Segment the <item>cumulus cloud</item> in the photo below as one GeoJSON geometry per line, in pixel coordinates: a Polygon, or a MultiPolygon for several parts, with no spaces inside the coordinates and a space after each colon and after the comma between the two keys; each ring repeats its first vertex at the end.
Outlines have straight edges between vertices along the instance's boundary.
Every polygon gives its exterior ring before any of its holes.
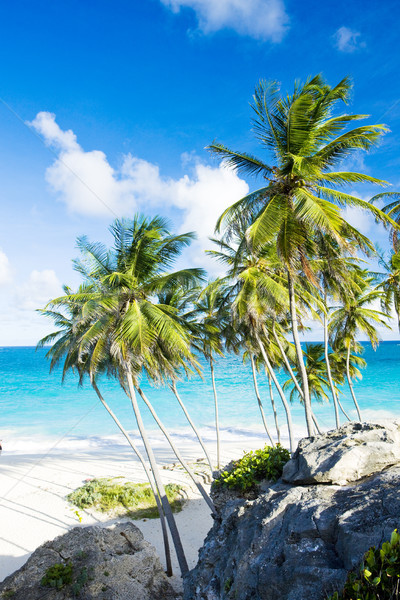
{"type": "Polygon", "coordinates": [[[250,36],[256,39],[280,42],[287,30],[289,21],[283,0],[160,0],[163,4],[177,12],[182,8],[192,8],[196,14],[200,30],[206,33],[213,33],[224,28],[229,28],[240,34],[250,36]]]}
{"type": "Polygon", "coordinates": [[[56,122],[54,114],[47,112],[40,112],[30,124],[37,132],[43,136],[45,143],[51,147],[58,155],[58,159],[46,170],[46,179],[50,186],[68,206],[70,210],[81,214],[92,215],[119,213],[126,205],[134,209],[134,198],[127,182],[124,177],[122,172],[115,171],[108,162],[104,153],[97,150],[85,152],[78,143],[75,135],[71,130],[63,131],[56,122]]]}
{"type": "Polygon", "coordinates": [[[109,163],[105,154],[97,150],[86,152],[79,144],[75,135],[71,130],[63,131],[56,122],[54,113],[40,112],[30,125],[44,137],[46,143],[54,149],[58,156],[56,160],[46,171],[46,178],[52,189],[67,206],[70,211],[80,214],[96,216],[110,216],[110,212],[117,216],[130,215],[135,211],[147,212],[151,210],[165,212],[173,209],[180,231],[194,230],[198,233],[199,239],[190,251],[196,265],[205,261],[202,250],[210,245],[207,239],[213,232],[216,221],[225,208],[248,193],[248,185],[233,172],[222,165],[212,166],[201,164],[194,155],[183,155],[184,168],[190,172],[177,180],[162,176],[158,166],[135,156],[125,155],[119,168],[115,169],[109,163]]]}
{"type": "Polygon", "coordinates": [[[44,307],[50,299],[63,295],[62,286],[55,272],[50,269],[45,269],[41,271],[37,270],[32,271],[27,281],[17,288],[15,295],[16,304],[20,310],[31,311],[44,307]]]}
{"type": "Polygon", "coordinates": [[[334,35],[335,44],[339,51],[347,53],[351,53],[360,48],[365,48],[365,42],[360,41],[360,33],[347,27],[343,26],[338,29],[334,35]]]}
{"type": "Polygon", "coordinates": [[[10,265],[9,260],[6,254],[0,249],[0,285],[4,285],[10,282],[11,280],[11,269],[10,265]]]}

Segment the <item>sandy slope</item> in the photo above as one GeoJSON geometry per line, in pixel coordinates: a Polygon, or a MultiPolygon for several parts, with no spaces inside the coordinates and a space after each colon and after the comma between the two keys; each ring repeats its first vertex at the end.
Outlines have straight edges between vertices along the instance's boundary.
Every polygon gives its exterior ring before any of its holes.
{"type": "MultiPolygon", "coordinates": [[[[110,447],[107,452],[103,451],[80,453],[73,456],[53,453],[44,457],[40,455],[33,456],[2,453],[0,459],[0,581],[20,567],[40,544],[63,533],[72,527],[92,524],[112,523],[106,515],[81,511],[82,524],[65,498],[67,494],[78,487],[88,478],[98,477],[123,476],[133,481],[145,481],[141,467],[130,450],[119,447],[110,447]]],[[[165,482],[177,482],[185,484],[188,488],[190,498],[182,512],[175,515],[190,568],[196,564],[198,551],[212,523],[210,511],[192,483],[181,470],[162,469],[162,477],[165,482]]],[[[134,522],[142,531],[146,539],[154,545],[163,562],[162,537],[158,520],[141,520],[134,522]]],[[[232,458],[241,456],[244,448],[243,441],[224,443],[223,458],[224,465],[232,458]]],[[[166,466],[176,460],[165,446],[156,450],[157,461],[166,466]]],[[[186,460],[194,460],[200,456],[198,446],[186,445],[184,452],[186,460]]],[[[251,439],[251,448],[261,447],[266,439],[251,439]]],[[[174,556],[174,573],[180,573],[174,556]]]]}

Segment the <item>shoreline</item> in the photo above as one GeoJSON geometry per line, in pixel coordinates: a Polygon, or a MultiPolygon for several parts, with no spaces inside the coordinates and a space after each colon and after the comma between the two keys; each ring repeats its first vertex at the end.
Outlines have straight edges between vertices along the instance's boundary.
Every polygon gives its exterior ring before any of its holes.
{"type": "MultiPolygon", "coordinates": [[[[0,520],[2,527],[0,538],[0,581],[21,567],[37,547],[77,526],[99,525],[106,526],[125,519],[124,517],[112,518],[108,515],[88,510],[79,510],[79,517],[74,507],[67,502],[66,496],[90,478],[101,477],[122,477],[135,482],[145,482],[146,478],[142,468],[134,453],[126,447],[117,445],[100,450],[70,453],[24,454],[3,451],[0,455],[0,487],[2,494],[0,501],[0,520]]],[[[164,468],[177,462],[170,448],[160,441],[154,450],[164,483],[174,482],[183,484],[188,492],[188,498],[182,511],[175,515],[190,569],[197,563],[198,551],[213,523],[210,511],[193,483],[181,469],[164,468]]],[[[242,456],[244,451],[258,448],[268,443],[266,436],[255,435],[245,443],[241,438],[222,444],[221,461],[223,465],[242,456]]],[[[155,548],[164,567],[162,535],[158,519],[132,521],[155,548]]],[[[197,445],[188,443],[182,450],[185,459],[191,462],[203,457],[197,445]]],[[[179,589],[181,580],[175,555],[172,548],[174,576],[172,583],[179,589]]],[[[216,453],[209,444],[213,461],[216,453]]]]}
{"type": "MultiPolygon", "coordinates": [[[[112,443],[108,437],[106,443],[95,448],[89,446],[84,450],[68,451],[48,447],[45,453],[24,453],[7,451],[7,445],[0,454],[0,521],[2,525],[0,537],[0,581],[21,567],[35,549],[45,542],[63,534],[71,528],[92,525],[106,526],[125,519],[125,517],[112,518],[108,515],[88,510],[78,510],[67,502],[66,496],[89,479],[100,477],[121,477],[134,482],[146,482],[146,476],[136,456],[126,443],[112,443]]],[[[180,468],[173,468],[177,460],[169,446],[160,434],[151,437],[156,459],[161,468],[161,475],[164,483],[179,483],[185,486],[188,492],[188,499],[182,511],[175,515],[190,569],[196,565],[199,550],[213,522],[210,511],[191,480],[180,468]]],[[[225,465],[233,459],[239,459],[245,451],[254,450],[270,443],[264,431],[258,429],[230,431],[229,439],[223,439],[221,445],[221,465],[225,465]]],[[[165,569],[161,529],[158,518],[132,521],[143,533],[145,539],[154,546],[165,569]]],[[[191,463],[204,458],[200,446],[188,437],[183,445],[181,440],[175,440],[185,459],[191,463]]],[[[178,589],[182,588],[177,561],[171,544],[174,575],[171,582],[178,589]]],[[[206,444],[215,465],[216,459],[216,446],[208,440],[206,444]]],[[[302,437],[300,428],[295,429],[295,443],[302,437]]],[[[288,447],[288,435],[282,435],[282,445],[288,447]]],[[[388,419],[376,418],[369,421],[383,424],[388,419]]],[[[142,444],[138,444],[139,451],[143,451],[142,444]]]]}

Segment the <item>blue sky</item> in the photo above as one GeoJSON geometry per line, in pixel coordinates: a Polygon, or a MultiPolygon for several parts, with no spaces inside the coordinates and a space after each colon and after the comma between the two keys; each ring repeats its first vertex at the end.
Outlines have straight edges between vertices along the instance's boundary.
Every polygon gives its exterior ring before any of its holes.
{"type": "MultiPolygon", "coordinates": [[[[186,263],[216,269],[202,254],[217,217],[223,209],[258,184],[226,171],[203,148],[215,138],[234,148],[260,153],[251,134],[249,101],[259,78],[276,79],[289,91],[295,79],[322,72],[332,85],[346,75],[354,77],[354,93],[349,111],[371,114],[371,122],[385,122],[392,130],[371,154],[356,157],[350,166],[390,181],[397,190],[400,185],[400,103],[398,5],[395,1],[326,2],[283,0],[147,0],[27,2],[18,1],[0,6],[0,250],[0,345],[32,345],[49,330],[49,324],[33,311],[60,292],[62,282],[74,285],[79,281],[70,263],[76,255],[75,238],[85,233],[93,240],[111,241],[106,230],[115,216],[131,216],[136,210],[169,216],[178,231],[197,229],[200,239],[185,256],[186,263]]],[[[353,210],[346,215],[375,241],[384,246],[387,238],[368,216],[353,210]]],[[[351,190],[367,198],[375,192],[367,188],[351,190]]]]}

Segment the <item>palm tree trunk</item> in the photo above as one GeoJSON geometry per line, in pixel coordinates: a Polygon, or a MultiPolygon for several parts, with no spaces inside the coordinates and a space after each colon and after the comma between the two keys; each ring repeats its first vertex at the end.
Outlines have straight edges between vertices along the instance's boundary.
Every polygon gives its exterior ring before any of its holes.
{"type": "Polygon", "coordinates": [[[339,407],[344,415],[347,419],[349,421],[351,421],[351,419],[346,412],[343,407],[341,403],[339,398],[337,398],[338,403],[339,407]]]}
{"type": "Polygon", "coordinates": [[[220,470],[220,442],[219,421],[218,402],[215,381],[214,369],[212,356],[210,354],[210,364],[212,384],[214,397],[215,413],[216,434],[217,444],[217,469],[220,470]]]}
{"type": "Polygon", "coordinates": [[[307,429],[309,437],[314,435],[314,427],[312,419],[312,414],[310,397],[307,374],[304,362],[303,354],[298,333],[297,313],[294,289],[293,280],[290,272],[288,269],[288,281],[289,295],[293,337],[296,351],[299,368],[302,380],[302,384],[304,399],[303,397],[307,429]]]}
{"type": "MultiPolygon", "coordinates": [[[[292,369],[289,361],[282,345],[277,334],[276,333],[274,323],[272,329],[274,337],[277,343],[280,350],[281,355],[285,363],[286,367],[295,386],[300,396],[304,400],[304,395],[302,390],[292,369]]],[[[311,412],[312,420],[316,429],[319,434],[322,434],[320,429],[316,418],[312,410],[311,412]]]]}
{"type": "Polygon", "coordinates": [[[129,390],[131,400],[139,431],[143,441],[157,487],[160,492],[160,498],[163,508],[170,530],[176,553],[182,577],[188,572],[188,566],[180,537],[172,511],[168,501],[155,458],[145,430],[140,411],[137,402],[131,369],[129,364],[125,364],[125,369],[129,390]]]}
{"type": "Polygon", "coordinates": [[[274,399],[273,395],[272,384],[272,379],[270,374],[267,368],[265,368],[268,379],[269,389],[271,404],[273,410],[275,425],[277,436],[278,443],[280,446],[281,442],[280,429],[279,427],[276,408],[274,399]]]}
{"type": "Polygon", "coordinates": [[[92,386],[101,402],[116,424],[139,459],[143,467],[155,498],[156,503],[160,519],[163,537],[166,562],[166,572],[168,576],[172,576],[173,573],[172,568],[169,544],[168,536],[165,519],[157,488],[156,487],[150,472],[142,455],[136,447],[129,435],[111,409],[105,401],[94,379],[91,379],[92,386]]]}
{"type": "Polygon", "coordinates": [[[200,482],[198,482],[192,470],[186,462],[177,448],[174,443],[165,427],[159,418],[153,407],[140,387],[136,385],[136,389],[148,408],[150,412],[160,429],[162,431],[181,465],[191,478],[197,487],[199,491],[203,497],[210,508],[213,514],[216,514],[216,510],[212,501],[205,490],[200,482]]]}
{"type": "Polygon", "coordinates": [[[352,397],[354,403],[357,411],[359,421],[361,422],[362,419],[358,403],[357,402],[353,388],[353,386],[350,375],[350,352],[351,348],[349,343],[348,351],[347,349],[346,364],[346,375],[348,383],[352,397]]]}
{"type": "Polygon", "coordinates": [[[262,342],[258,335],[256,333],[256,339],[259,346],[266,366],[274,382],[276,388],[278,392],[284,406],[286,414],[288,430],[290,447],[290,451],[293,455],[294,449],[293,427],[291,415],[290,408],[287,401],[283,391],[276,377],[262,342]]]}
{"type": "MultiPolygon", "coordinates": [[[[295,386],[301,398],[304,399],[304,395],[302,390],[292,369],[289,361],[280,340],[277,334],[275,329],[275,325],[273,323],[272,328],[273,334],[278,346],[286,367],[295,386]]],[[[265,334],[265,327],[263,327],[265,334]]]]}
{"type": "Polygon", "coordinates": [[[204,452],[212,474],[213,472],[212,462],[205,445],[196,427],[191,419],[189,414],[178,393],[175,381],[173,381],[170,387],[178,401],[189,423],[198,439],[199,442],[204,452]]]}
{"type": "MultiPolygon", "coordinates": [[[[331,369],[330,365],[328,347],[328,320],[327,315],[324,311],[323,323],[324,331],[324,346],[325,360],[327,372],[328,379],[331,391],[334,407],[336,424],[336,428],[339,428],[340,424],[337,398],[331,373],[331,369]]],[[[327,295],[325,292],[324,299],[325,306],[327,309],[327,295]]]]}
{"type": "Polygon", "coordinates": [[[255,392],[264,427],[269,438],[273,448],[275,446],[267,425],[265,416],[261,399],[259,393],[258,385],[256,376],[256,372],[253,355],[250,352],[250,358],[252,370],[253,380],[255,392]]]}
{"type": "Polygon", "coordinates": [[[317,420],[314,413],[312,411],[312,419],[315,427],[319,435],[320,433],[321,435],[321,431],[317,420]]]}

